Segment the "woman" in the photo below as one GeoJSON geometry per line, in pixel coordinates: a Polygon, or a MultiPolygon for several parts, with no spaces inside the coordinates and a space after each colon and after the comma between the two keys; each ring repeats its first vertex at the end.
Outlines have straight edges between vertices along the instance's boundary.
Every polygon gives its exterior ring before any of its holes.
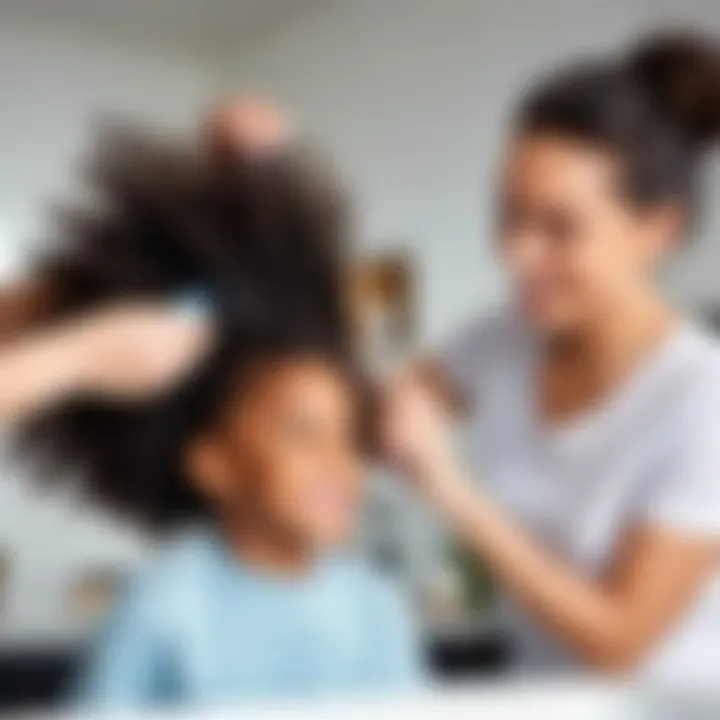
{"type": "Polygon", "coordinates": [[[681,318],[656,288],[654,271],[693,225],[700,165],[720,132],[720,47],[716,41],[679,37],[653,39],[623,57],[574,67],[534,88],[521,104],[505,161],[501,190],[501,251],[515,288],[516,303],[492,320],[475,324],[435,360],[405,375],[392,386],[383,428],[388,449],[453,529],[492,570],[508,597],[508,617],[520,668],[549,672],[581,667],[638,674],[653,680],[718,684],[720,669],[720,356],[713,340],[681,318]],[[450,447],[439,402],[460,399],[486,424],[484,483],[475,483],[450,447]]]}

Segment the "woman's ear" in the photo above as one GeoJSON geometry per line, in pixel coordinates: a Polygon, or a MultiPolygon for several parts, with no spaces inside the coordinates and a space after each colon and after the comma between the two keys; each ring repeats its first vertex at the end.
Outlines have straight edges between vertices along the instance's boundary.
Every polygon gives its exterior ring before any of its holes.
{"type": "Polygon", "coordinates": [[[660,262],[666,252],[677,249],[679,240],[687,230],[688,219],[687,212],[679,203],[671,202],[666,202],[654,209],[648,216],[648,236],[650,240],[649,251],[655,264],[660,262]]]}
{"type": "Polygon", "coordinates": [[[201,436],[190,443],[185,454],[185,465],[186,471],[193,485],[204,496],[213,500],[222,498],[225,494],[227,489],[228,471],[227,464],[217,442],[211,436],[201,436]]]}

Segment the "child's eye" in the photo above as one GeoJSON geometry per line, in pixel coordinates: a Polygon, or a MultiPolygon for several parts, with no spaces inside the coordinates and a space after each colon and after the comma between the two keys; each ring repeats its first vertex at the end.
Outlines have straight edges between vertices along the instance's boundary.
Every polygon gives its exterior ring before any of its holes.
{"type": "Polygon", "coordinates": [[[311,438],[317,433],[316,422],[305,416],[296,415],[287,418],[284,424],[287,433],[297,438],[311,438]]]}

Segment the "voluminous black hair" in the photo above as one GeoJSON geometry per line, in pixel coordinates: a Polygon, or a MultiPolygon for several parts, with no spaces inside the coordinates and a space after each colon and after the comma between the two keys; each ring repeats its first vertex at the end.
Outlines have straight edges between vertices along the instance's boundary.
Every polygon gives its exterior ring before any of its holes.
{"type": "Polygon", "coordinates": [[[72,400],[38,416],[22,428],[20,448],[31,459],[38,460],[43,479],[78,478],[88,493],[115,511],[159,529],[209,512],[184,472],[183,454],[186,443],[220,411],[244,364],[296,354],[319,353],[343,364],[349,358],[349,333],[345,318],[342,283],[347,242],[345,201],[335,178],[303,152],[289,150],[271,155],[226,157],[219,163],[186,146],[165,141],[135,129],[103,132],[86,166],[90,197],[60,212],[58,237],[39,266],[57,292],[57,319],[122,299],[157,299],[169,302],[189,292],[199,292],[212,303],[220,338],[213,356],[186,382],[161,396],[130,403],[86,398],[72,400]]]}
{"type": "Polygon", "coordinates": [[[569,136],[612,150],[624,161],[626,172],[624,190],[628,199],[640,206],[649,206],[666,201],[678,201],[691,210],[695,206],[699,169],[705,152],[720,135],[720,40],[682,31],[656,35],[641,42],[624,57],[575,65],[533,88],[519,108],[518,127],[521,133],[544,132],[569,136]]]}

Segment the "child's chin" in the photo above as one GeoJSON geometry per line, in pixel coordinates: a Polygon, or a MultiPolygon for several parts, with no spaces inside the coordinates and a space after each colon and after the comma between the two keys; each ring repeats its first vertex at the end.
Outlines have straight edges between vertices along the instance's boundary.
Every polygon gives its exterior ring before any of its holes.
{"type": "Polygon", "coordinates": [[[352,535],[353,527],[349,524],[343,524],[342,526],[338,525],[330,525],[322,527],[315,527],[312,533],[315,546],[320,550],[331,550],[337,548],[346,544],[352,535]]]}

